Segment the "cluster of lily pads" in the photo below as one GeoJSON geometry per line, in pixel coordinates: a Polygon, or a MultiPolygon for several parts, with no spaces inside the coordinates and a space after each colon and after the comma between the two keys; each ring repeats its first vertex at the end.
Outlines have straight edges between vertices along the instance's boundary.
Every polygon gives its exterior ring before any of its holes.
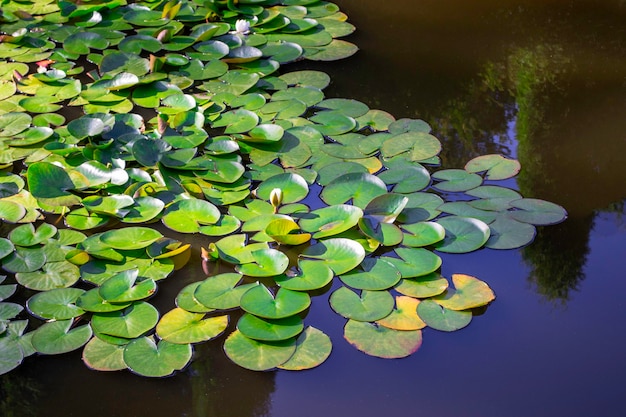
{"type": "Polygon", "coordinates": [[[331,339],[320,330],[303,324],[312,297],[340,282],[329,298],[334,312],[347,319],[344,337],[359,350],[377,357],[400,358],[420,348],[424,326],[450,332],[469,325],[473,309],[490,303],[496,297],[486,283],[461,273],[452,276],[454,288],[438,272],[442,262],[436,253],[466,253],[480,248],[511,249],[531,243],[537,226],[561,222],[567,214],[561,207],[494,184],[519,173],[519,162],[497,155],[475,157],[462,169],[439,169],[441,145],[423,120],[401,119],[357,101],[323,96],[331,78],[319,71],[284,72],[280,65],[299,59],[334,60],[352,55],[357,47],[339,38],[355,30],[335,4],[317,0],[170,0],[127,4],[124,0],[67,2],[6,1],[0,17],[0,215],[8,234],[0,239],[0,264],[16,283],[0,285],[0,374],[12,370],[32,353],[55,354],[82,348],[84,363],[99,370],[129,369],[144,376],[165,376],[185,367],[192,357],[192,345],[214,339],[227,330],[231,310],[244,310],[234,330],[224,341],[225,354],[236,363],[251,370],[314,368],[331,353],[331,339]],[[205,234],[215,241],[202,251],[203,264],[231,265],[231,270],[185,286],[176,299],[176,307],[162,316],[147,300],[155,293],[158,283],[190,260],[190,247],[145,225],[157,222],[174,232],[205,234]],[[25,306],[30,315],[46,322],[28,333],[22,305],[6,301],[20,286],[29,296],[25,306]]]}

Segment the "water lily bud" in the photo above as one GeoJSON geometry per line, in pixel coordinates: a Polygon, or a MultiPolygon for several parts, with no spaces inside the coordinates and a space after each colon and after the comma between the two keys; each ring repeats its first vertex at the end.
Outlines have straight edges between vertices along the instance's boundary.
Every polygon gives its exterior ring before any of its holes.
{"type": "Polygon", "coordinates": [[[283,193],[281,189],[279,188],[275,188],[270,192],[270,196],[269,198],[270,202],[274,208],[276,210],[281,204],[283,200],[283,193]]]}
{"type": "Polygon", "coordinates": [[[239,19],[241,20],[237,20],[235,25],[236,33],[245,35],[249,33],[250,31],[250,24],[247,20],[239,19]]]}

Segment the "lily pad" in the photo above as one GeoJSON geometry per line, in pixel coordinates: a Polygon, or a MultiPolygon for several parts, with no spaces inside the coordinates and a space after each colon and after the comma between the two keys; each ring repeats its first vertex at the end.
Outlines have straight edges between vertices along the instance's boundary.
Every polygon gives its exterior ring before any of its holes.
{"type": "Polygon", "coordinates": [[[198,281],[187,285],[179,292],[176,298],[176,306],[185,310],[189,312],[196,313],[205,313],[213,311],[214,309],[207,307],[201,303],[195,298],[194,294],[197,288],[203,281],[198,281]]]}
{"type": "Polygon", "coordinates": [[[411,247],[420,247],[432,245],[444,239],[445,235],[445,228],[438,223],[434,222],[419,222],[417,223],[409,224],[401,226],[404,232],[403,245],[411,247]]]}
{"type": "Polygon", "coordinates": [[[478,219],[453,216],[449,216],[437,220],[437,223],[444,227],[446,231],[446,237],[435,245],[436,249],[442,252],[451,253],[467,253],[481,248],[487,241],[490,235],[490,230],[488,225],[478,219]]]}
{"type": "Polygon", "coordinates": [[[423,276],[435,271],[441,266],[442,262],[441,258],[432,252],[423,248],[410,248],[400,247],[394,250],[401,259],[393,257],[382,257],[382,259],[391,263],[400,271],[402,278],[411,278],[423,276]]]}
{"type": "Polygon", "coordinates": [[[92,338],[92,331],[90,325],[84,325],[70,329],[75,321],[71,320],[63,320],[47,322],[34,331],[31,342],[36,351],[43,354],[57,354],[66,353],[78,349],[87,343],[92,338]]]}
{"type": "Polygon", "coordinates": [[[75,305],[76,301],[86,291],[76,288],[62,288],[39,293],[31,297],[27,302],[27,307],[31,314],[46,320],[67,320],[83,315],[85,311],[75,305]]]}
{"type": "Polygon", "coordinates": [[[163,340],[155,343],[152,338],[146,337],[141,337],[131,342],[125,347],[123,355],[124,361],[131,371],[143,376],[154,377],[162,377],[170,375],[176,371],[181,370],[190,362],[192,355],[192,348],[190,344],[176,344],[163,340]]]}
{"type": "Polygon", "coordinates": [[[301,333],[304,327],[302,319],[296,315],[280,319],[266,319],[258,317],[252,314],[246,313],[239,320],[237,324],[237,329],[245,336],[251,339],[262,341],[278,341],[290,339],[301,333]]]}
{"type": "Polygon", "coordinates": [[[435,180],[440,181],[433,186],[433,187],[441,191],[450,192],[461,192],[470,190],[481,185],[483,180],[479,175],[459,169],[448,169],[435,172],[430,176],[435,180]]]}
{"type": "Polygon", "coordinates": [[[261,277],[279,275],[285,271],[289,264],[289,258],[281,251],[274,249],[261,249],[250,252],[254,262],[236,266],[235,270],[240,273],[248,276],[261,277]]]}
{"type": "Polygon", "coordinates": [[[117,303],[110,303],[102,298],[99,294],[99,288],[97,287],[85,292],[76,301],[76,306],[86,311],[97,313],[103,313],[122,310],[130,306],[133,302],[117,303]]]}
{"type": "Polygon", "coordinates": [[[94,313],[91,324],[95,332],[116,337],[127,338],[135,338],[140,336],[152,329],[158,323],[159,314],[155,307],[146,302],[140,301],[132,304],[123,310],[104,313],[94,313]]]}
{"type": "Polygon", "coordinates": [[[302,252],[301,257],[321,260],[327,266],[337,275],[343,274],[353,269],[361,263],[365,257],[365,249],[359,243],[349,239],[343,238],[333,238],[321,241],[309,247],[302,252]]]}
{"type": "Polygon", "coordinates": [[[299,271],[288,271],[281,275],[274,277],[275,282],[282,288],[297,291],[310,291],[319,289],[324,287],[330,283],[334,276],[333,271],[323,262],[303,259],[298,262],[299,271]]]}
{"type": "Polygon", "coordinates": [[[99,289],[99,295],[108,302],[120,303],[141,300],[149,297],[155,293],[156,289],[156,285],[155,281],[151,279],[147,279],[137,282],[138,273],[138,269],[130,269],[116,274],[102,283],[99,289]]]}
{"type": "Polygon", "coordinates": [[[264,342],[251,339],[243,335],[240,331],[237,330],[230,334],[224,344],[224,350],[227,356],[235,363],[244,368],[257,371],[264,371],[278,367],[292,357],[296,349],[296,343],[295,339],[291,339],[275,342],[264,342]]]}
{"type": "Polygon", "coordinates": [[[286,362],[278,366],[278,368],[288,370],[301,370],[314,368],[324,362],[330,355],[332,348],[332,344],[330,338],[320,330],[310,326],[308,326],[296,340],[296,350],[290,359],[286,362]]]}
{"type": "Polygon", "coordinates": [[[344,336],[347,341],[359,350],[371,356],[390,359],[407,357],[418,350],[422,342],[422,335],[421,330],[412,330],[406,331],[390,329],[373,323],[361,322],[354,320],[349,320],[344,329],[344,336]]]}
{"type": "Polygon", "coordinates": [[[169,228],[175,231],[186,233],[197,233],[203,225],[214,224],[220,219],[221,215],[217,207],[208,201],[197,199],[187,199],[178,201],[167,207],[162,218],[162,222],[169,228]]]}
{"type": "Polygon", "coordinates": [[[210,340],[222,334],[228,325],[228,315],[205,318],[204,313],[195,313],[189,312],[180,308],[176,308],[171,310],[162,317],[156,327],[156,332],[160,338],[169,342],[179,344],[197,343],[210,340]]]}
{"type": "Polygon", "coordinates": [[[558,223],[564,220],[567,216],[567,212],[561,206],[544,200],[528,198],[522,198],[524,199],[515,200],[510,203],[511,207],[517,210],[515,210],[510,212],[511,217],[518,221],[535,225],[549,225],[558,223]]]}
{"type": "Polygon", "coordinates": [[[35,162],[28,167],[27,174],[29,190],[34,197],[48,205],[55,206],[70,206],[80,202],[80,198],[67,190],[74,190],[75,186],[67,172],[63,168],[47,162],[35,162]]]}
{"type": "Polygon", "coordinates": [[[432,300],[424,300],[417,306],[417,312],[419,316],[428,326],[437,330],[448,332],[456,331],[465,327],[471,322],[472,314],[470,311],[454,311],[441,306],[432,300]]]}
{"type": "Polygon", "coordinates": [[[315,210],[303,216],[300,221],[300,227],[305,231],[313,233],[313,238],[318,239],[338,234],[343,232],[356,225],[363,214],[363,210],[355,206],[343,204],[339,204],[315,210]]]}
{"type": "Polygon", "coordinates": [[[330,182],[322,191],[320,196],[327,204],[332,205],[345,203],[351,199],[354,205],[363,208],[374,198],[386,193],[387,189],[385,183],[377,177],[370,174],[358,173],[349,173],[341,176],[330,182]]]}
{"type": "Polygon", "coordinates": [[[126,369],[127,365],[124,361],[123,357],[125,346],[123,345],[116,345],[108,343],[94,336],[84,347],[82,357],[84,363],[91,369],[101,371],[114,371],[126,369]]]}
{"type": "Polygon", "coordinates": [[[311,302],[310,297],[306,293],[289,290],[285,288],[281,288],[277,291],[275,296],[263,285],[259,285],[251,288],[243,294],[240,301],[242,309],[247,312],[263,318],[274,319],[285,318],[299,313],[305,310],[309,307],[311,302]]]}
{"type": "Polygon", "coordinates": [[[489,286],[484,282],[472,276],[461,274],[453,274],[452,278],[455,288],[454,292],[449,289],[446,293],[431,299],[447,309],[459,311],[483,306],[488,304],[495,299],[495,295],[489,286]]]}
{"type": "Polygon", "coordinates": [[[240,306],[240,300],[242,295],[251,288],[260,284],[254,283],[244,284],[238,285],[242,279],[242,275],[234,273],[223,273],[206,279],[197,287],[194,293],[194,297],[201,303],[207,307],[215,309],[220,309],[225,310],[235,308],[240,306]]]}
{"type": "Polygon", "coordinates": [[[100,234],[100,240],[107,245],[115,249],[132,250],[145,248],[157,240],[163,237],[161,233],[153,229],[145,227],[125,227],[127,228],[111,230],[100,234]]]}
{"type": "Polygon", "coordinates": [[[24,247],[37,245],[53,237],[57,232],[57,228],[51,224],[43,223],[35,231],[35,227],[31,223],[27,224],[21,225],[12,230],[9,234],[9,240],[15,245],[24,247]]]}
{"type": "Polygon", "coordinates": [[[447,289],[449,284],[447,280],[437,273],[434,272],[429,274],[420,276],[415,278],[403,278],[395,287],[396,291],[404,295],[422,299],[436,296],[443,293],[447,289]]]}
{"type": "Polygon", "coordinates": [[[377,324],[391,329],[404,331],[411,330],[419,330],[426,327],[426,323],[417,315],[417,308],[420,301],[415,298],[407,296],[398,296],[395,298],[396,308],[386,317],[375,322],[377,324]]]}
{"type": "Polygon", "coordinates": [[[536,234],[536,227],[527,223],[523,223],[506,216],[498,216],[495,221],[489,224],[490,232],[490,236],[485,246],[491,249],[512,249],[524,246],[532,242],[536,234]]]}
{"type": "Polygon", "coordinates": [[[330,304],[334,311],[346,318],[366,322],[378,320],[385,317],[390,314],[394,306],[394,300],[392,295],[387,291],[373,291],[363,290],[360,296],[345,287],[341,287],[332,293],[330,297],[330,304]]]}
{"type": "Polygon", "coordinates": [[[358,268],[346,274],[339,276],[342,282],[346,285],[356,289],[367,290],[385,290],[394,286],[400,281],[401,277],[400,271],[391,263],[381,258],[365,258],[358,268]]]}
{"type": "Polygon", "coordinates": [[[269,200],[272,190],[276,188],[281,189],[283,197],[282,202],[287,204],[297,202],[303,199],[308,195],[309,191],[308,185],[302,176],[292,173],[283,173],[271,177],[261,183],[257,190],[257,196],[265,200],[269,200]]]}
{"type": "Polygon", "coordinates": [[[464,168],[467,172],[476,173],[486,171],[485,179],[489,180],[501,180],[513,177],[519,173],[521,166],[517,160],[505,158],[503,155],[491,154],[493,155],[482,155],[471,160],[466,164],[464,168]]]}

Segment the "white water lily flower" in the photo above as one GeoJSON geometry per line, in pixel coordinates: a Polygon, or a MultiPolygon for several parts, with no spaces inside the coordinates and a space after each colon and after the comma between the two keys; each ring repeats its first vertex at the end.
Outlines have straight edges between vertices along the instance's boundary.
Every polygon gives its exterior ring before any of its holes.
{"type": "Polygon", "coordinates": [[[250,31],[250,24],[251,23],[246,20],[241,19],[236,21],[235,28],[236,29],[234,33],[237,34],[247,35],[250,31]]]}

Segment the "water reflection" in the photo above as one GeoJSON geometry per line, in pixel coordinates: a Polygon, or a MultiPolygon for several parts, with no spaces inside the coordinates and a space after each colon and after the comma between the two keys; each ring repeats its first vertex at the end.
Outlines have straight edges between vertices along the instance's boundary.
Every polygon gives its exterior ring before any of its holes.
{"type": "Polygon", "coordinates": [[[547,199],[563,205],[569,211],[569,219],[560,226],[540,230],[534,243],[523,250],[523,258],[531,267],[530,279],[541,295],[549,299],[565,300],[583,278],[589,235],[596,212],[609,209],[626,197],[626,141],[623,133],[626,129],[626,5],[620,1],[555,1],[463,2],[454,0],[434,2],[397,1],[389,8],[376,7],[373,1],[338,0],[357,27],[364,28],[351,39],[363,49],[350,63],[338,63],[339,69],[332,72],[333,83],[331,94],[358,98],[373,107],[379,106],[398,117],[418,117],[428,121],[444,145],[443,162],[446,167],[461,167],[475,155],[495,152],[518,157],[524,168],[516,181],[524,196],[547,199]]]}

